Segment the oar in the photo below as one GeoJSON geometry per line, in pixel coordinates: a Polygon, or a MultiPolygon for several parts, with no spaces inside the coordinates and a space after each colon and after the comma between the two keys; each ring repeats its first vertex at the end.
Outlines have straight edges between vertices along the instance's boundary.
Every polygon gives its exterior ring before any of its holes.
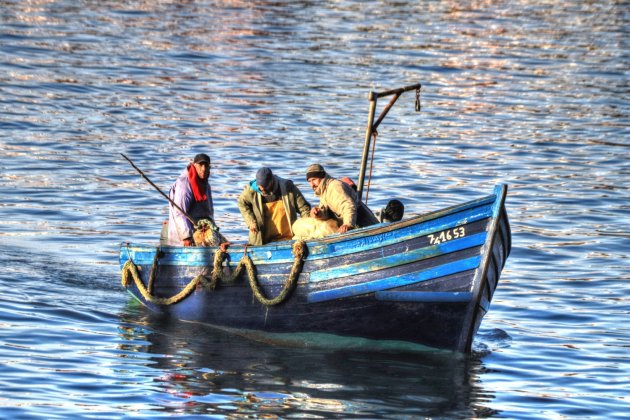
{"type": "Polygon", "coordinates": [[[196,227],[196,222],[179,206],[168,196],[156,185],[143,173],[143,171],[138,168],[128,157],[121,153],[120,153],[122,157],[126,159],[137,172],[152,186],[164,197],[183,215],[196,227]]]}

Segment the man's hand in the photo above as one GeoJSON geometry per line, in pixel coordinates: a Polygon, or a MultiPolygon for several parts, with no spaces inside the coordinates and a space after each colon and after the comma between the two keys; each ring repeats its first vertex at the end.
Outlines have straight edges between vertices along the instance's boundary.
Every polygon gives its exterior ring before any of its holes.
{"type": "Polygon", "coordinates": [[[338,233],[345,233],[349,230],[352,229],[352,226],[347,224],[344,224],[340,226],[338,230],[338,233]]]}
{"type": "Polygon", "coordinates": [[[249,226],[249,230],[254,233],[257,232],[258,232],[258,228],[256,222],[252,222],[249,226]]]}
{"type": "Polygon", "coordinates": [[[322,217],[322,210],[318,207],[313,207],[310,212],[310,216],[317,219],[321,219],[322,217]]]}
{"type": "Polygon", "coordinates": [[[185,247],[189,247],[194,246],[194,244],[192,238],[191,239],[190,237],[183,240],[183,246],[185,247]]]}

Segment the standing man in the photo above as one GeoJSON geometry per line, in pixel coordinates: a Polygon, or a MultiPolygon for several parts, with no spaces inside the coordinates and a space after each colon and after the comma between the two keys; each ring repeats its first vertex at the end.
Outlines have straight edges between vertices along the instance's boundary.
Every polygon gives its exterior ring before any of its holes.
{"type": "Polygon", "coordinates": [[[356,193],[348,184],[343,182],[328,175],[323,167],[319,164],[312,164],[307,168],[306,178],[316,196],[320,197],[320,201],[319,206],[311,208],[311,217],[323,220],[333,218],[338,222],[339,226],[338,233],[344,233],[355,227],[363,227],[372,225],[378,223],[378,220],[367,206],[361,202],[357,205],[357,197],[356,193]]]}
{"type": "Polygon", "coordinates": [[[308,217],[311,209],[310,205],[301,192],[291,180],[281,178],[273,174],[269,167],[261,167],[256,174],[256,179],[251,181],[244,189],[238,199],[238,207],[249,230],[249,236],[248,243],[252,245],[261,245],[271,242],[289,240],[293,237],[292,226],[298,217],[308,217]]]}
{"type": "MultiPolygon", "coordinates": [[[[202,153],[196,155],[193,160],[176,180],[169,192],[170,199],[182,209],[196,223],[202,219],[213,219],[214,214],[211,188],[209,184],[210,160],[208,155],[202,153]]],[[[169,204],[168,244],[175,246],[194,246],[193,234],[195,230],[193,223],[172,204],[169,204]]]]}

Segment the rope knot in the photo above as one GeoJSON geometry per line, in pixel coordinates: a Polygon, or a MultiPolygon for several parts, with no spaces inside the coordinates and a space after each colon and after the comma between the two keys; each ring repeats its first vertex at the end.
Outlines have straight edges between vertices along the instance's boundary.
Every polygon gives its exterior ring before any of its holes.
{"type": "Polygon", "coordinates": [[[298,258],[303,261],[306,255],[306,245],[304,241],[300,240],[297,240],[293,245],[292,253],[297,260],[298,258]]]}

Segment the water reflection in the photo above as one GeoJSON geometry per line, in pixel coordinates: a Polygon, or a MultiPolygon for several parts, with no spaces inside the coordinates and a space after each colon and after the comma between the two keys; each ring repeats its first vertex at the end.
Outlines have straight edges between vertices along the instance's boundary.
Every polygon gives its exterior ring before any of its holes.
{"type": "Polygon", "coordinates": [[[401,350],[375,351],[369,348],[349,349],[333,341],[305,346],[291,346],[259,342],[201,325],[154,317],[142,308],[127,306],[120,316],[120,335],[123,342],[120,347],[126,357],[139,358],[146,367],[143,380],[151,380],[156,388],[156,398],[168,400],[155,409],[162,411],[192,414],[210,413],[223,415],[287,417],[291,416],[344,417],[350,415],[374,417],[431,416],[486,417],[497,413],[486,406],[495,396],[483,389],[478,376],[485,368],[479,359],[439,352],[409,352],[401,350]]]}

